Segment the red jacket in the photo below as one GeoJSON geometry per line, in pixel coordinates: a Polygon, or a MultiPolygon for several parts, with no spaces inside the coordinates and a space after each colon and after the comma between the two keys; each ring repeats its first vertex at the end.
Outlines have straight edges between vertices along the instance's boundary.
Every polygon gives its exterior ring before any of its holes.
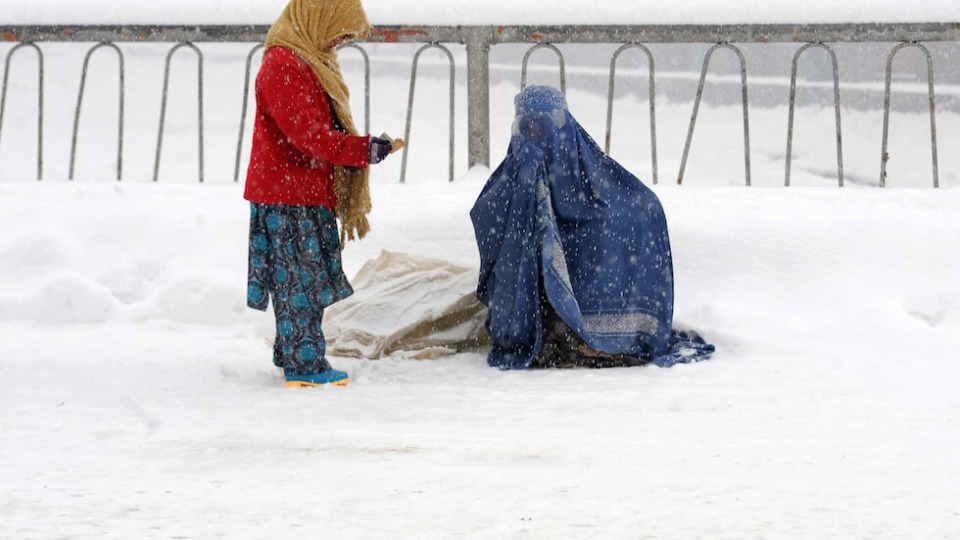
{"type": "Polygon", "coordinates": [[[369,136],[350,136],[336,129],[328,96],[318,82],[311,68],[294,53],[282,47],[272,47],[265,55],[256,80],[256,95],[257,111],[253,135],[251,154],[243,198],[256,203],[336,207],[336,200],[333,188],[333,164],[362,168],[369,166],[369,136]]]}

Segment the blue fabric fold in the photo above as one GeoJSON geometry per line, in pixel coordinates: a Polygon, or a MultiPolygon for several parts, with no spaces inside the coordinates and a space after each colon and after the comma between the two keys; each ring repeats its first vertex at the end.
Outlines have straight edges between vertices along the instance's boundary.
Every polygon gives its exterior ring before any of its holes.
{"type": "Polygon", "coordinates": [[[651,363],[659,367],[668,368],[678,364],[685,364],[709,359],[715,350],[715,346],[706,342],[699,334],[691,330],[680,330],[674,329],[671,334],[670,346],[665,354],[658,355],[652,359],[651,363]]]}
{"type": "Polygon", "coordinates": [[[660,201],[646,185],[602,151],[569,112],[563,95],[553,87],[529,86],[515,98],[516,115],[507,156],[490,177],[470,212],[481,260],[477,297],[490,308],[486,325],[492,344],[487,363],[503,369],[527,369],[540,351],[543,332],[539,290],[541,286],[557,313],[587,344],[598,351],[648,358],[658,365],[666,366],[708,358],[713,346],[672,329],[673,303],[673,268],[666,220],[660,201]]]}

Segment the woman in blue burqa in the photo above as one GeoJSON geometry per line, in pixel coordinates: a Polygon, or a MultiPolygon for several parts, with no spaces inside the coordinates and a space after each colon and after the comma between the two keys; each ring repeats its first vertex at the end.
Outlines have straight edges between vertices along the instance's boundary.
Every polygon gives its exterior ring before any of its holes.
{"type": "Polygon", "coordinates": [[[507,156],[491,176],[470,212],[481,259],[477,297],[490,308],[486,325],[492,344],[487,363],[503,369],[542,367],[605,367],[653,364],[665,366],[707,358],[715,349],[693,332],[672,329],[674,287],[671,251],[664,210],[654,193],[637,178],[604,153],[570,114],[563,94],[553,87],[529,86],[515,97],[516,114],[507,156]]]}

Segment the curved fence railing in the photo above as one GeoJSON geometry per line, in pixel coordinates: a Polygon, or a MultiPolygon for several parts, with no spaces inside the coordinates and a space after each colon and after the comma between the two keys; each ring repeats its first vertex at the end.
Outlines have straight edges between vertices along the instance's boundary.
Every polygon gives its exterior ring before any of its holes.
{"type": "Polygon", "coordinates": [[[239,182],[242,153],[250,91],[250,80],[253,60],[255,54],[263,49],[264,45],[262,43],[254,46],[249,52],[246,58],[245,67],[244,83],[239,124],[239,131],[237,139],[237,145],[235,157],[235,166],[233,178],[234,182],[239,182]]]}
{"type": "Polygon", "coordinates": [[[608,88],[607,114],[604,151],[609,154],[612,135],[613,105],[615,90],[617,61],[624,52],[630,49],[638,49],[645,54],[648,64],[649,71],[648,80],[648,91],[652,171],[652,180],[654,184],[658,184],[658,172],[656,138],[656,95],[655,72],[655,61],[652,53],[648,47],[637,43],[629,43],[621,46],[613,54],[610,63],[610,72],[608,88]]]}
{"type": "Polygon", "coordinates": [[[911,47],[919,49],[926,57],[926,70],[928,82],[928,98],[929,104],[933,186],[939,188],[939,173],[937,139],[933,64],[931,55],[928,49],[920,43],[912,42],[905,42],[897,45],[889,54],[886,65],[884,108],[883,137],[881,159],[880,187],[885,187],[887,172],[887,164],[889,160],[888,147],[891,87],[893,62],[896,55],[905,48],[911,47]]]}
{"type": "Polygon", "coordinates": [[[521,89],[526,88],[527,84],[528,67],[529,61],[533,53],[540,49],[547,49],[553,51],[556,55],[558,59],[559,79],[561,93],[566,94],[566,75],[565,62],[563,54],[555,45],[548,43],[540,43],[529,48],[525,54],[522,61],[521,76],[521,89]]]}
{"type": "MultiPolygon", "coordinates": [[[[715,50],[728,49],[736,55],[740,72],[744,149],[744,185],[751,185],[748,64],[738,44],[799,44],[792,61],[785,161],[785,185],[791,185],[791,176],[798,59],[811,47],[826,50],[832,63],[838,186],[844,186],[844,172],[838,59],[829,43],[888,43],[893,46],[886,60],[883,126],[879,186],[886,187],[889,143],[892,75],[895,57],[905,48],[915,48],[925,55],[928,92],[933,187],[940,187],[939,176],[934,61],[925,43],[946,42],[960,45],[960,22],[920,24],[712,25],[626,26],[379,26],[365,39],[369,43],[417,43],[422,45],[413,58],[405,135],[410,140],[418,59],[425,49],[440,48],[450,63],[450,179],[454,179],[454,99],[456,62],[446,43],[464,44],[467,58],[468,166],[489,165],[490,46],[509,43],[530,44],[521,64],[521,87],[526,85],[529,57],[539,49],[550,49],[557,55],[560,88],[566,90],[565,60],[558,44],[620,44],[610,60],[605,149],[610,152],[617,60],[624,51],[636,48],[645,54],[648,65],[650,148],[654,183],[658,178],[655,57],[648,44],[697,43],[712,45],[704,56],[696,95],[676,182],[683,182],[710,62],[715,50]]],[[[44,178],[44,55],[41,44],[51,42],[94,43],[84,61],[71,140],[69,178],[74,178],[78,130],[90,57],[98,49],[108,47],[119,53],[119,117],[117,151],[117,180],[123,179],[125,74],[124,55],[119,44],[138,42],[173,43],[166,60],[152,180],[159,180],[170,73],[170,59],[177,50],[187,47],[196,53],[198,74],[197,125],[198,181],[204,182],[204,148],[203,55],[197,43],[253,43],[246,60],[233,179],[239,181],[250,88],[252,62],[270,26],[266,25],[198,26],[0,26],[0,38],[15,45],[6,53],[0,108],[0,148],[8,138],[5,116],[11,67],[23,49],[33,49],[38,55],[37,180],[44,178]]],[[[370,60],[362,42],[343,46],[360,52],[364,62],[366,132],[370,123],[370,60]]],[[[408,147],[404,149],[401,182],[405,178],[408,147]]]]}
{"type": "Polygon", "coordinates": [[[793,57],[791,68],[790,91],[788,119],[785,180],[785,186],[790,186],[793,135],[795,107],[796,102],[798,61],[802,54],[812,48],[819,48],[824,50],[829,54],[832,64],[837,155],[838,171],[838,186],[843,188],[844,182],[842,151],[841,113],[839,68],[836,54],[832,48],[821,42],[808,43],[797,50],[793,57]]]}
{"type": "Polygon", "coordinates": [[[749,125],[749,119],[748,115],[749,105],[746,61],[743,54],[739,48],[728,43],[718,43],[709,49],[704,58],[692,114],[677,180],[677,185],[682,183],[688,159],[699,109],[702,98],[709,65],[712,56],[717,50],[722,48],[731,50],[735,53],[739,61],[741,80],[745,166],[745,182],[747,186],[751,186],[751,171],[749,125]]]}
{"type": "Polygon", "coordinates": [[[38,109],[37,130],[38,134],[37,147],[37,180],[41,180],[43,176],[43,162],[44,102],[44,56],[42,50],[34,42],[24,41],[13,47],[6,56],[2,89],[0,96],[0,145],[3,141],[3,136],[4,115],[6,108],[11,61],[16,53],[27,48],[33,49],[36,53],[38,58],[38,109]]]}
{"type": "Polygon", "coordinates": [[[412,117],[415,92],[415,86],[417,78],[417,70],[421,56],[426,50],[437,49],[444,53],[449,62],[449,181],[452,182],[454,178],[455,110],[455,63],[453,55],[448,48],[436,43],[429,43],[419,48],[414,56],[411,71],[409,93],[404,135],[406,144],[402,151],[402,160],[400,182],[405,182],[411,133],[412,117]]]}
{"type": "Polygon", "coordinates": [[[125,90],[125,67],[123,51],[114,44],[109,42],[102,42],[89,49],[84,60],[75,112],[71,143],[69,174],[68,178],[73,181],[74,177],[77,148],[79,125],[90,59],[96,51],[105,48],[115,51],[118,57],[119,66],[118,71],[118,133],[117,156],[117,181],[122,179],[124,125],[125,101],[126,97],[125,90]]]}
{"type": "Polygon", "coordinates": [[[204,182],[204,152],[203,91],[203,67],[204,57],[199,48],[191,42],[183,42],[172,47],[166,57],[161,103],[161,107],[153,175],[153,182],[158,181],[165,124],[170,76],[171,59],[178,50],[185,48],[192,50],[197,57],[198,79],[198,99],[197,103],[198,117],[198,158],[199,182],[204,182]]]}

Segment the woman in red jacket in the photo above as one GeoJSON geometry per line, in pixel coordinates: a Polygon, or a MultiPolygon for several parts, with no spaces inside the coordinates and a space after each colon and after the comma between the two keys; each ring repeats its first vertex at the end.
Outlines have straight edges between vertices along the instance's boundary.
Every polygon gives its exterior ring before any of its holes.
{"type": "Polygon", "coordinates": [[[257,113],[244,195],[251,203],[248,285],[248,306],[265,311],[272,297],[277,332],[274,344],[274,364],[283,369],[287,386],[345,385],[350,381],[346,373],[333,369],[325,357],[322,317],[324,308],[354,293],[341,267],[340,242],[346,238],[363,237],[369,229],[366,215],[370,210],[368,166],[384,159],[393,149],[390,141],[359,134],[350,115],[349,93],[340,73],[336,52],[337,45],[368,33],[370,26],[359,0],[292,0],[267,35],[263,63],[256,80],[257,113]],[[342,231],[338,233],[336,219],[340,219],[342,231]]]}

